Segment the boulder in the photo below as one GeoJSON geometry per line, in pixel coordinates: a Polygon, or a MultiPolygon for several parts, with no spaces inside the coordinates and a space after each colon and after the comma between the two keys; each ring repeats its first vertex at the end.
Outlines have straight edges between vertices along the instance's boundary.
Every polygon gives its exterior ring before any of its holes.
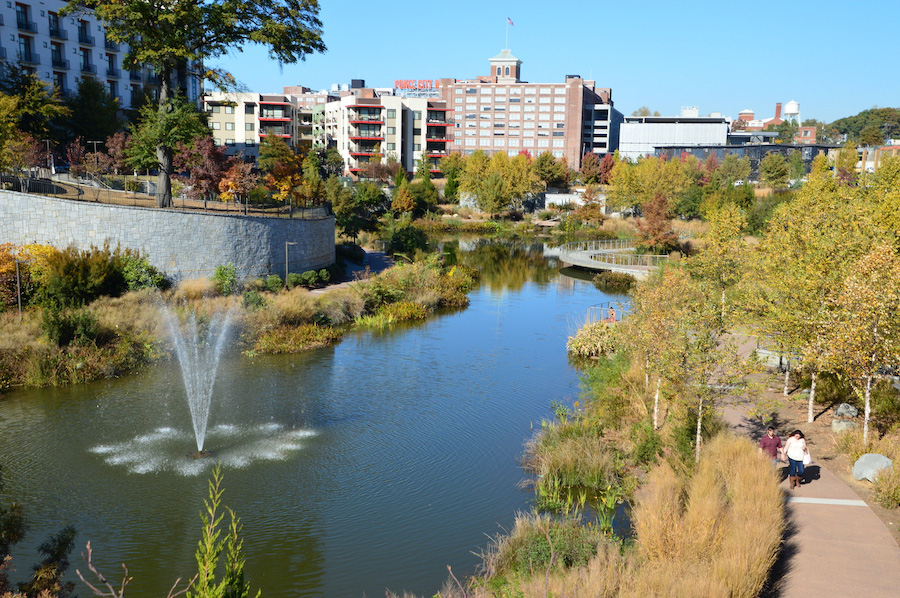
{"type": "Polygon", "coordinates": [[[853,475],[856,480],[866,479],[873,483],[881,471],[887,469],[893,470],[892,460],[881,454],[868,453],[861,456],[855,463],[852,470],[853,475]]]}
{"type": "Polygon", "coordinates": [[[844,419],[833,419],[831,424],[832,432],[837,433],[842,433],[848,431],[853,430],[858,428],[858,424],[856,421],[844,419]]]}
{"type": "Polygon", "coordinates": [[[835,417],[854,418],[858,416],[858,409],[852,405],[848,403],[842,403],[836,408],[834,413],[835,417]]]}

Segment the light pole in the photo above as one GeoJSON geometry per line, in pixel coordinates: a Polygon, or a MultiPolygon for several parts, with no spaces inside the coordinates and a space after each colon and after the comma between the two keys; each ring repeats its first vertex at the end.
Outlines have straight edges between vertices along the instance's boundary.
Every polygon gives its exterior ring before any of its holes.
{"type": "Polygon", "coordinates": [[[288,282],[288,275],[289,271],[288,266],[289,265],[288,246],[297,244],[297,242],[285,242],[285,278],[284,280],[285,288],[287,288],[288,282]]]}

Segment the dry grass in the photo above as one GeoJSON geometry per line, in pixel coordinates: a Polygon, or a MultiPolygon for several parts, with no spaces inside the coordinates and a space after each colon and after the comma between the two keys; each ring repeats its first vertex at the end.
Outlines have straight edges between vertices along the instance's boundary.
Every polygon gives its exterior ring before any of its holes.
{"type": "Polygon", "coordinates": [[[44,344],[39,340],[42,335],[40,313],[32,310],[23,313],[22,321],[20,323],[17,311],[10,311],[0,314],[0,351],[16,351],[40,348],[44,344]]]}
{"type": "Polygon", "coordinates": [[[212,279],[208,278],[192,279],[181,281],[174,290],[171,297],[176,301],[197,300],[212,296],[217,294],[216,285],[212,279]]]}
{"type": "Polygon", "coordinates": [[[631,237],[635,235],[634,219],[629,218],[625,219],[619,218],[606,218],[603,222],[600,229],[614,233],[618,237],[631,237]]]}
{"type": "Polygon", "coordinates": [[[143,290],[129,293],[117,298],[102,297],[90,304],[89,309],[97,319],[98,323],[102,329],[113,331],[123,329],[135,332],[146,332],[156,337],[161,337],[165,335],[165,326],[160,307],[162,303],[161,297],[158,292],[150,290],[143,290]]]}
{"type": "Polygon", "coordinates": [[[880,438],[872,431],[870,423],[869,444],[864,444],[862,436],[862,430],[858,429],[839,434],[834,437],[834,444],[839,452],[848,456],[853,464],[865,453],[876,453],[884,455],[896,462],[900,457],[900,439],[896,434],[888,434],[880,438]]]}

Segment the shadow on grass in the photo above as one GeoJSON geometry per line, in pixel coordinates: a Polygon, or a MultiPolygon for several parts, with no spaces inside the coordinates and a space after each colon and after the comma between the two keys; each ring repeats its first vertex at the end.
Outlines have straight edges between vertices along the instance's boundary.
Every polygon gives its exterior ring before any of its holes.
{"type": "MultiPolygon", "coordinates": [[[[764,588],[760,594],[760,598],[779,598],[783,593],[786,579],[792,568],[792,560],[800,551],[795,539],[797,528],[794,522],[792,509],[786,501],[784,507],[786,521],[783,536],[782,547],[770,572],[764,588]]],[[[783,471],[786,476],[787,469],[783,467],[783,471]]]]}

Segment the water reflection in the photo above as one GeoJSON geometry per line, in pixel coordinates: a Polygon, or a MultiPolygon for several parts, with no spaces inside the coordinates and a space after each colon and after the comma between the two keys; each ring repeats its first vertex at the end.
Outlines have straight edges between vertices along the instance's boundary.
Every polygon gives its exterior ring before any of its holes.
{"type": "Polygon", "coordinates": [[[478,268],[481,273],[482,283],[494,293],[506,291],[520,291],[527,282],[533,282],[543,287],[555,278],[558,270],[555,263],[545,258],[543,243],[534,241],[477,239],[469,240],[457,240],[444,242],[443,249],[450,263],[460,263],[478,268]]]}

